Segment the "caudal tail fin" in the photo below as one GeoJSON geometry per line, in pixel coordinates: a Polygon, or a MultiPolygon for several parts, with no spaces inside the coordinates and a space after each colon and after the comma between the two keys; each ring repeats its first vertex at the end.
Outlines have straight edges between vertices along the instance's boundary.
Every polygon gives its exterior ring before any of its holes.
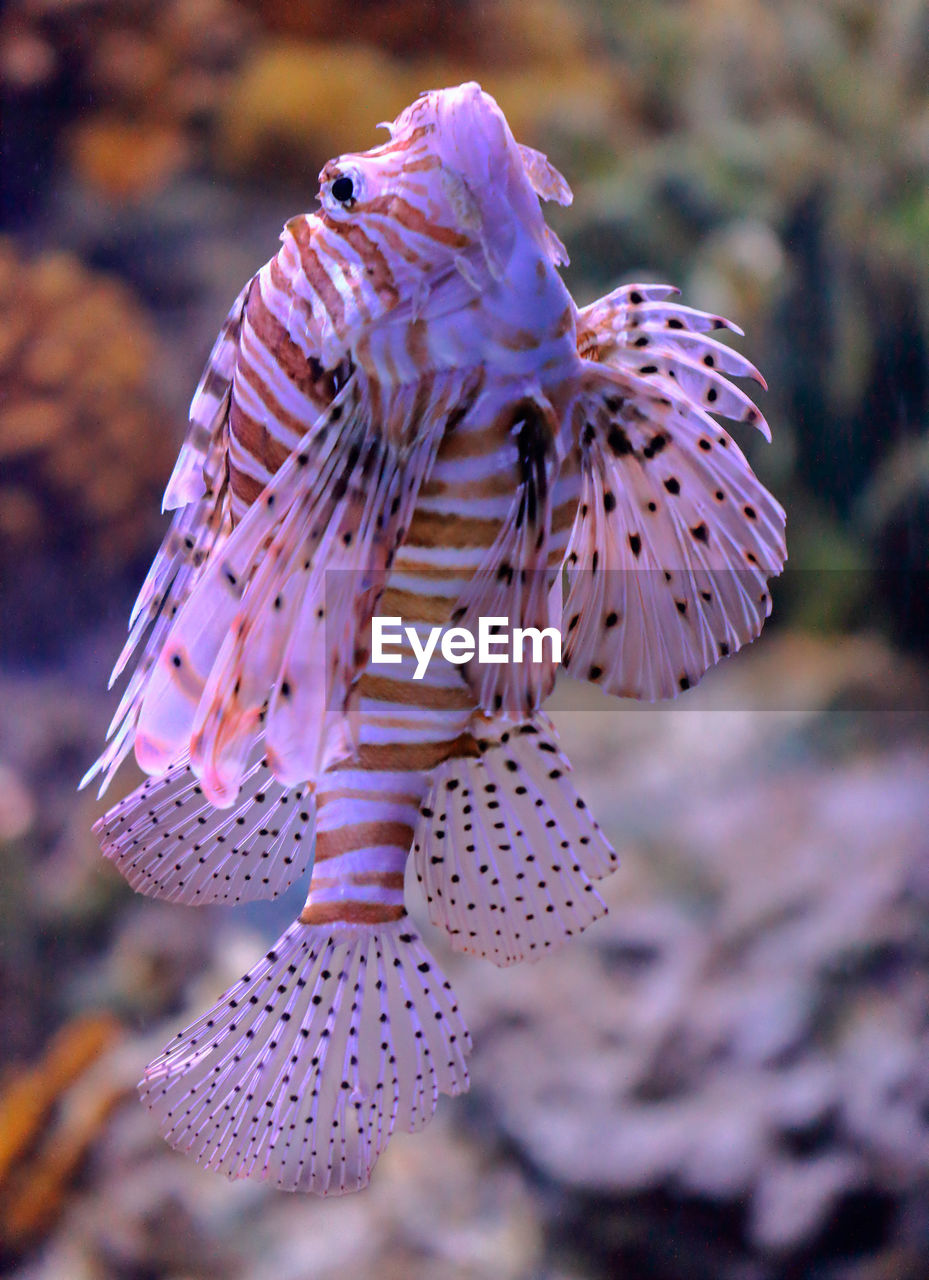
{"type": "Polygon", "coordinates": [[[158,1118],[163,1135],[173,1147],[188,1152],[202,1165],[230,1176],[272,1180],[282,1189],[337,1195],[363,1187],[396,1125],[413,1131],[431,1119],[440,1093],[456,1094],[467,1090],[470,1040],[450,986],[405,918],[389,924],[308,926],[295,922],[262,961],[227,992],[209,1012],[175,1038],[147,1069],[139,1093],[158,1118]]]}
{"type": "Polygon", "coordinates": [[[538,712],[531,722],[515,726],[485,721],[479,756],[448,759],[434,772],[432,789],[424,805],[414,840],[415,869],[426,894],[431,922],[447,930],[453,948],[484,956],[502,966],[538,956],[584,929],[607,910],[592,882],[615,870],[617,856],[570,780],[570,765],[559,748],[556,731],[546,716],[538,712]]]}

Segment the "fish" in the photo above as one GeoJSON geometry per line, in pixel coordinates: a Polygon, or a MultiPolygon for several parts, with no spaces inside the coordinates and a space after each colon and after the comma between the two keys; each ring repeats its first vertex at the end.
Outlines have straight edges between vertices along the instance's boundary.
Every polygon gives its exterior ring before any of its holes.
{"type": "Polygon", "coordinates": [[[738,326],[678,302],[673,286],[629,283],[579,308],[561,278],[568,253],[543,216],[542,202],[571,203],[569,184],[541,152],[517,143],[496,101],[472,82],[422,94],[394,120],[382,144],[329,161],[320,172],[319,209],[288,220],[276,255],[249,280],[229,311],[192,401],[189,428],[163,500],[174,519],[139,594],[113,680],[137,657],[100,758],[84,778],[108,783],[131,752],[148,777],[96,824],[105,855],[140,893],[187,905],[272,899],[310,873],[305,908],[267,954],[148,1066],[139,1089],[168,1142],[210,1169],[327,1196],[361,1189],[395,1129],[418,1130],[446,1096],[467,1090],[470,1035],[452,987],[406,911],[405,876],[411,862],[432,921],[455,949],[504,966],[546,954],[605,913],[597,884],[617,867],[617,854],[579,793],[545,705],[560,667],[616,696],[656,701],[690,689],[709,668],[758,636],[772,607],[769,584],[786,562],[785,516],[719,418],[752,425],[771,438],[764,416],[732,378],[764,379],[720,334],[738,326]],[[561,658],[541,643],[528,662],[493,662],[435,652],[436,628],[473,635],[488,621],[561,636],[561,658]],[[403,620],[390,664],[371,645],[376,619],[403,620]]]}

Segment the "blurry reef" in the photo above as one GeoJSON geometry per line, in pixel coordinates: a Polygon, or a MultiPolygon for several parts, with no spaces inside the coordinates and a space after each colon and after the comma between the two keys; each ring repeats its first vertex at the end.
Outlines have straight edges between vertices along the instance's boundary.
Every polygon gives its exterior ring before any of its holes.
{"type": "Polygon", "coordinates": [[[921,1280],[929,1271],[929,463],[929,0],[624,0],[457,0],[9,0],[0,10],[0,834],[0,1041],[0,1269],[19,1280],[324,1280],[351,1275],[421,1280],[921,1280]],[[475,1036],[471,1095],[441,1108],[423,1135],[393,1141],[364,1196],[317,1204],[209,1176],[165,1147],[133,1094],[140,1069],[184,1020],[236,977],[291,915],[290,902],[193,914],[136,898],[101,859],[90,826],[104,805],[73,787],[95,754],[115,701],[102,693],[137,588],[165,524],[157,509],[184,427],[186,405],[225,311],[246,278],[273,254],[284,219],[314,205],[317,171],[332,154],[375,144],[377,121],[391,118],[422,89],[469,78],[496,94],[520,140],[545,150],[575,188],[574,206],[547,212],[573,257],[566,278],[579,303],[633,278],[673,281],[690,304],[727,314],[747,331],[737,344],[766,374],[774,445],[739,438],[788,513],[789,564],[765,638],[668,711],[602,705],[567,685],[558,717],[580,786],[624,859],[606,892],[612,914],[555,958],[501,973],[431,942],[452,976],[475,1036]]]}
{"type": "Polygon", "coordinates": [[[47,252],[30,259],[8,238],[0,238],[0,307],[5,321],[0,329],[0,569],[2,573],[3,647],[39,655],[77,623],[86,625],[99,607],[99,594],[130,567],[138,571],[156,535],[158,497],[176,452],[169,411],[154,395],[152,373],[157,360],[157,344],[149,317],[123,283],[87,269],[69,252],[47,252]]]}

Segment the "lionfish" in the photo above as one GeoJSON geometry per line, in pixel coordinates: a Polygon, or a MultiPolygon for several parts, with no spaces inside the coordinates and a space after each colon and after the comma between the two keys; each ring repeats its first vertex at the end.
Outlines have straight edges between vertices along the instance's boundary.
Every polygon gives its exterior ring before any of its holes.
{"type": "Polygon", "coordinates": [[[395,1127],[416,1130],[433,1115],[439,1094],[465,1091],[470,1038],[452,990],[406,913],[403,878],[411,854],[432,922],[447,931],[452,947],[505,965],[542,954],[605,912],[594,884],[614,868],[617,856],[575,789],[554,728],[541,709],[557,674],[553,653],[525,663],[433,661],[419,681],[409,643],[391,667],[371,661],[372,616],[399,616],[417,632],[502,617],[528,627],[560,626],[565,668],[615,695],[650,700],[673,696],[759,633],[771,606],[766,582],[785,562],[784,515],[714,414],[769,430],[759,410],[725,375],[764,380],[748,361],[710,334],[736,325],[676,302],[670,286],[628,285],[579,310],[556,269],[568,259],[539,202],[571,203],[569,185],[542,153],[516,143],[498,104],[475,83],[423,94],[391,124],[384,144],[328,162],[320,173],[319,210],[288,221],[277,254],[247,283],[230,310],[192,401],[189,430],[164,498],[174,520],[141,590],[114,680],[147,635],[98,764],[104,787],[131,750],[150,778],[98,822],[104,852],[139,892],[188,905],[273,898],[313,867],[305,908],[264,958],[149,1065],[139,1089],[169,1142],[209,1168],[323,1194],[362,1188],[395,1127]]]}

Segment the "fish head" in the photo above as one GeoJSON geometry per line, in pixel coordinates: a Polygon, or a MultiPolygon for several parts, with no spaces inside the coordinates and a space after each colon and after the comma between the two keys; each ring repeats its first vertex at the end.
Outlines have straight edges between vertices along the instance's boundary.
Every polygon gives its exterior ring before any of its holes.
{"type": "Polygon", "coordinates": [[[483,289],[504,278],[517,246],[529,243],[551,262],[567,260],[558,241],[546,226],[540,207],[539,198],[569,203],[572,196],[566,182],[541,153],[517,144],[497,102],[472,81],[452,88],[425,92],[388,125],[389,141],[367,151],[342,155],[326,164],[320,174],[320,218],[329,241],[341,242],[338,261],[357,287],[378,293],[377,307],[365,307],[370,320],[407,302],[417,309],[416,301],[446,279],[463,277],[473,289],[483,289]]]}

